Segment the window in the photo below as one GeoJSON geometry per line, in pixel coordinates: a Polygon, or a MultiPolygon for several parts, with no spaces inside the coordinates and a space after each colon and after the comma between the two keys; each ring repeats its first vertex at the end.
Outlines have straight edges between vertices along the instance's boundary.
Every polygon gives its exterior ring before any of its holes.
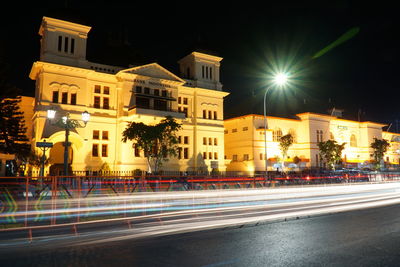
{"type": "Polygon", "coordinates": [[[109,95],[109,90],[111,89],[107,86],[104,86],[103,90],[103,94],[105,94],[109,95]]]}
{"type": "Polygon", "coordinates": [[[99,85],[95,85],[94,91],[95,93],[99,93],[100,95],[101,91],[101,86],[99,85]]]}
{"type": "Polygon", "coordinates": [[[160,94],[160,93],[159,89],[154,89],[154,94],[155,96],[159,96],[160,94]]]}
{"type": "Polygon", "coordinates": [[[76,93],[72,93],[74,94],[71,94],[71,105],[76,105],[76,95],[77,97],[76,93]]]}
{"type": "Polygon", "coordinates": [[[73,38],[71,38],[71,54],[75,54],[74,53],[75,39],[73,38]]]}
{"type": "Polygon", "coordinates": [[[185,115],[185,117],[188,117],[188,108],[186,107],[183,108],[183,112],[185,115]]]}
{"type": "Polygon", "coordinates": [[[184,105],[188,105],[188,98],[183,98],[183,103],[184,105]]]}
{"type": "Polygon", "coordinates": [[[224,130],[224,134],[228,134],[228,130],[224,130]]]}
{"type": "Polygon", "coordinates": [[[355,135],[353,134],[352,133],[350,140],[350,146],[353,147],[357,147],[357,140],[355,135]]]}
{"type": "Polygon", "coordinates": [[[207,114],[205,109],[204,111],[203,109],[203,118],[206,119],[207,118],[206,114],[207,114]]]}
{"type": "Polygon", "coordinates": [[[178,104],[181,104],[181,97],[178,97],[178,104]]]}
{"type": "Polygon", "coordinates": [[[207,138],[205,137],[203,137],[203,145],[207,145],[207,138]]]}
{"type": "Polygon", "coordinates": [[[93,144],[92,147],[92,156],[94,157],[98,157],[98,144],[93,144]]]}
{"type": "Polygon", "coordinates": [[[137,144],[135,144],[134,149],[134,156],[136,157],[140,157],[140,150],[137,144]]]}
{"type": "Polygon", "coordinates": [[[104,97],[103,100],[103,109],[109,109],[109,98],[108,97],[104,97]]]}
{"type": "Polygon", "coordinates": [[[182,142],[182,137],[180,136],[178,136],[178,143],[181,144],[182,142]]]}
{"type": "Polygon", "coordinates": [[[243,131],[247,131],[248,129],[248,127],[243,127],[242,129],[243,131]]]}
{"type": "Polygon", "coordinates": [[[108,140],[108,131],[102,131],[102,139],[104,140],[108,140]]]}
{"type": "Polygon", "coordinates": [[[237,131],[237,129],[235,127],[233,130],[232,128],[232,133],[236,133],[237,131]]]}
{"type": "Polygon", "coordinates": [[[217,120],[217,112],[216,111],[212,112],[214,113],[214,120],[217,120]]]}
{"type": "Polygon", "coordinates": [[[212,145],[212,138],[209,138],[208,142],[209,140],[208,144],[211,145],[212,145]]]}
{"type": "Polygon", "coordinates": [[[232,157],[232,161],[237,161],[237,155],[233,155],[232,157]]]}
{"type": "Polygon", "coordinates": [[[142,87],[140,86],[136,86],[135,91],[137,93],[142,93],[142,87]]]}
{"type": "Polygon", "coordinates": [[[250,160],[249,159],[249,154],[244,154],[243,156],[243,160],[246,161],[250,160]]]}
{"type": "Polygon", "coordinates": [[[209,152],[208,155],[209,159],[212,159],[212,152],[209,152]]]}
{"type": "Polygon", "coordinates": [[[216,152],[214,152],[214,159],[218,159],[218,153],[216,152]]]}
{"type": "Polygon", "coordinates": [[[99,130],[94,130],[93,133],[93,138],[94,140],[98,140],[100,135],[99,132],[99,130]]]}
{"type": "Polygon", "coordinates": [[[67,104],[68,102],[68,93],[67,92],[63,92],[62,95],[62,104],[67,104]]]}
{"type": "Polygon", "coordinates": [[[167,91],[166,90],[162,90],[162,95],[163,97],[167,97],[167,91]]]}
{"type": "Polygon", "coordinates": [[[53,91],[52,100],[53,103],[58,103],[59,92],[57,91],[53,91]]]}
{"type": "Polygon", "coordinates": [[[64,42],[65,40],[64,45],[64,52],[68,52],[68,46],[69,38],[67,37],[65,37],[64,42]]]}
{"type": "Polygon", "coordinates": [[[184,148],[184,159],[188,159],[189,157],[189,149],[188,148],[184,148]]]}
{"type": "Polygon", "coordinates": [[[210,111],[208,111],[208,119],[212,119],[212,112],[210,111]]]}
{"type": "Polygon", "coordinates": [[[62,50],[62,36],[58,36],[58,51],[61,52],[62,50]]]}
{"type": "Polygon", "coordinates": [[[180,147],[178,147],[178,159],[182,159],[182,148],[180,147]]]}
{"type": "Polygon", "coordinates": [[[94,108],[100,108],[100,97],[99,96],[95,96],[94,99],[94,108]]]}
{"type": "Polygon", "coordinates": [[[203,152],[203,159],[207,159],[207,152],[203,152]]]}
{"type": "Polygon", "coordinates": [[[144,89],[144,93],[146,94],[150,94],[150,88],[146,87],[144,89]]]}
{"type": "Polygon", "coordinates": [[[276,129],[273,131],[273,141],[275,142],[279,142],[282,136],[282,132],[280,128],[276,129]]]}
{"type": "Polygon", "coordinates": [[[184,136],[184,144],[189,144],[189,137],[188,136],[184,136]]]}
{"type": "Polygon", "coordinates": [[[317,135],[317,142],[323,142],[323,131],[322,130],[318,130],[316,131],[317,135]]]}
{"type": "Polygon", "coordinates": [[[106,144],[102,144],[102,157],[108,157],[108,145],[106,144]]]}
{"type": "Polygon", "coordinates": [[[214,145],[217,146],[218,145],[217,138],[214,138],[214,145]]]}
{"type": "Polygon", "coordinates": [[[205,66],[202,66],[202,78],[206,77],[205,76],[205,66]]]}

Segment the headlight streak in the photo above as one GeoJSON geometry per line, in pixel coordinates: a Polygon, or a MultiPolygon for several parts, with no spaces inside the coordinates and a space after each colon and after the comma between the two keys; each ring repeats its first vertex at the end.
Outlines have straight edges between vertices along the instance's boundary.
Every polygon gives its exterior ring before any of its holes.
{"type": "MultiPolygon", "coordinates": [[[[335,185],[315,187],[303,187],[260,189],[192,191],[177,192],[135,193],[135,195],[105,196],[54,201],[48,200],[42,202],[43,210],[33,210],[33,204],[28,212],[4,213],[0,214],[0,222],[5,223],[7,216],[15,216],[18,223],[25,219],[29,221],[28,227],[0,229],[2,231],[51,228],[55,229],[63,226],[100,224],[101,223],[130,221],[133,225],[133,229],[123,231],[127,238],[188,231],[227,226],[301,216],[343,211],[361,208],[398,203],[400,202],[400,183],[396,182],[389,183],[352,185],[335,185]],[[34,217],[40,214],[45,222],[57,217],[57,224],[51,225],[35,224],[34,217]],[[67,201],[70,208],[64,208],[50,209],[55,206],[63,207],[67,201]]],[[[104,234],[104,232],[93,232],[94,235],[99,234],[104,234]]]]}

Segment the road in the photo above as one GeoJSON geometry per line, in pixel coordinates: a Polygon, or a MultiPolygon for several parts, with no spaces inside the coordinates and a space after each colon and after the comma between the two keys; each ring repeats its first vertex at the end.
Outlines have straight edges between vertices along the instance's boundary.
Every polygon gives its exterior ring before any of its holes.
{"type": "Polygon", "coordinates": [[[224,266],[381,266],[400,266],[400,205],[389,205],[389,206],[308,217],[296,218],[286,221],[269,222],[202,231],[153,237],[126,239],[107,242],[83,244],[88,239],[81,238],[82,243],[70,243],[60,240],[53,242],[44,241],[31,245],[27,244],[10,248],[0,248],[1,266],[205,266],[209,267],[224,266]]]}

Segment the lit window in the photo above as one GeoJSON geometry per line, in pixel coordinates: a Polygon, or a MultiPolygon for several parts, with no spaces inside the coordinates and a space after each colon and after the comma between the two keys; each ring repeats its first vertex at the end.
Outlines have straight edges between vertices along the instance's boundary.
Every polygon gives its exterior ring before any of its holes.
{"type": "Polygon", "coordinates": [[[93,138],[94,140],[98,140],[100,135],[98,130],[94,130],[93,133],[93,138]]]}
{"type": "Polygon", "coordinates": [[[103,90],[103,94],[105,94],[109,95],[109,90],[111,89],[107,86],[104,86],[103,90]]]}
{"type": "Polygon", "coordinates": [[[273,141],[275,142],[279,142],[282,136],[282,132],[281,129],[277,128],[279,129],[275,129],[273,132],[273,141]]]}
{"type": "Polygon", "coordinates": [[[63,92],[62,95],[62,104],[67,104],[68,102],[68,93],[67,92],[63,92]]]}
{"type": "Polygon", "coordinates": [[[102,144],[102,157],[108,157],[108,145],[106,144],[102,144]]]}
{"type": "Polygon", "coordinates": [[[95,85],[94,90],[95,93],[99,93],[100,95],[101,91],[101,86],[99,85],[95,85]]]}
{"type": "Polygon", "coordinates": [[[71,94],[71,105],[76,105],[76,97],[77,97],[76,93],[72,93],[74,94],[71,94]]]}
{"type": "Polygon", "coordinates": [[[109,98],[108,97],[104,97],[103,100],[103,109],[109,109],[109,98]]]}
{"type": "Polygon", "coordinates": [[[59,93],[58,91],[53,91],[52,102],[54,103],[58,103],[59,93]]]}
{"type": "Polygon", "coordinates": [[[94,99],[94,106],[93,104],[94,108],[100,108],[100,97],[99,96],[95,96],[94,99]]]}
{"type": "Polygon", "coordinates": [[[108,140],[108,131],[102,131],[102,139],[104,140],[108,140]]]}
{"type": "Polygon", "coordinates": [[[137,144],[135,144],[134,149],[134,156],[136,157],[140,157],[140,150],[137,144]]]}
{"type": "Polygon", "coordinates": [[[92,156],[94,157],[98,157],[98,144],[93,144],[92,147],[92,156]]]}

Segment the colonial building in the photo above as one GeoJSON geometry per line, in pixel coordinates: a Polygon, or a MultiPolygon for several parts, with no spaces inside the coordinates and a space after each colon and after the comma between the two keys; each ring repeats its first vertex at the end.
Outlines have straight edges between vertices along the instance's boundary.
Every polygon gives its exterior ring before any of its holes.
{"type": "Polygon", "coordinates": [[[291,119],[267,116],[267,131],[264,127],[264,116],[252,114],[225,120],[225,157],[231,161],[227,168],[228,171],[239,171],[251,173],[259,171],[265,171],[265,158],[267,156],[268,170],[275,170],[282,167],[280,163],[282,158],[282,154],[279,144],[280,137],[289,133],[294,137],[294,142],[288,151],[288,157],[285,161],[285,166],[295,170],[322,166],[319,156],[318,142],[325,141],[329,139],[336,140],[339,144],[346,143],[342,156],[342,160],[346,166],[359,167],[368,167],[371,159],[372,150],[370,146],[374,138],[389,140],[391,146],[385,156],[385,162],[395,166],[399,166],[400,140],[400,134],[381,131],[385,124],[366,121],[362,122],[348,120],[335,116],[311,113],[296,114],[297,119],[291,119]],[[265,157],[265,142],[264,135],[266,131],[267,154],[265,157]]]}
{"type": "Polygon", "coordinates": [[[156,124],[168,114],[182,123],[182,129],[179,133],[180,147],[178,157],[171,159],[163,165],[163,170],[193,171],[218,169],[225,171],[224,150],[223,101],[229,93],[223,92],[219,76],[221,57],[198,52],[194,52],[179,60],[180,77],[156,63],[125,68],[89,62],[86,58],[86,43],[91,27],[47,17],[43,17],[39,32],[41,40],[40,60],[33,64],[29,77],[36,82],[34,112],[32,122],[32,143],[45,140],[54,144],[50,152],[51,170],[55,171],[62,166],[65,135],[63,130],[52,125],[45,115],[50,108],[55,109],[59,118],[69,113],[71,118],[79,120],[82,112],[87,111],[91,114],[90,120],[84,128],[77,128],[70,132],[69,139],[71,143],[69,161],[73,170],[98,170],[105,166],[114,171],[148,170],[147,162],[142,152],[134,149],[131,142],[121,142],[123,132],[129,122],[134,121],[149,124],[156,124]]]}

